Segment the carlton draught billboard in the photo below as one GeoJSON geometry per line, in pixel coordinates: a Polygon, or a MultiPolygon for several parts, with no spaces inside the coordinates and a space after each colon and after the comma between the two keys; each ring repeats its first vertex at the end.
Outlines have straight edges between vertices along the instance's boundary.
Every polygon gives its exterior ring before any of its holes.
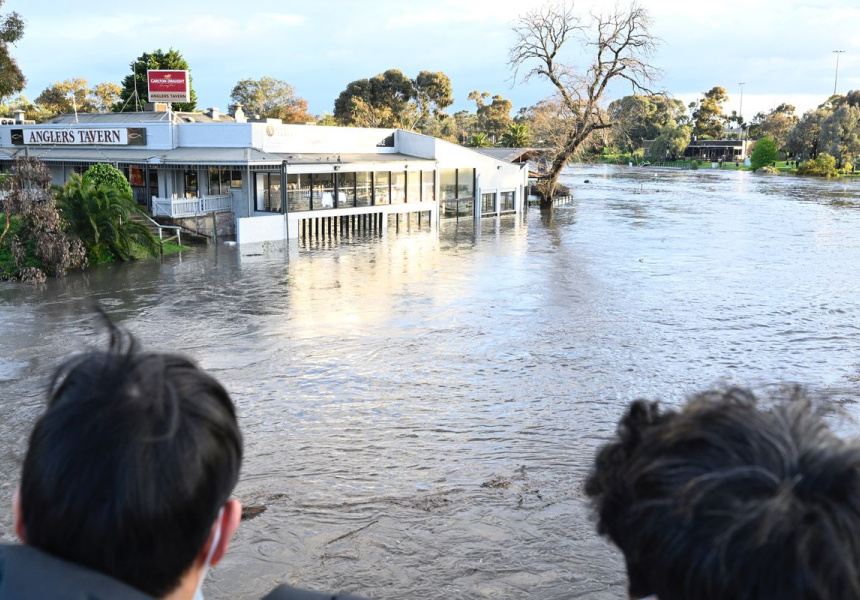
{"type": "Polygon", "coordinates": [[[151,102],[190,102],[190,83],[189,72],[186,70],[148,70],[148,100],[151,102]]]}

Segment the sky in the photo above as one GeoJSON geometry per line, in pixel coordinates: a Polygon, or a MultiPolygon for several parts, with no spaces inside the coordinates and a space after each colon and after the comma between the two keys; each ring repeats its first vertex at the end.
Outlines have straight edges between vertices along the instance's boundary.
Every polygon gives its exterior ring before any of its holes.
{"type": "MultiPolygon", "coordinates": [[[[396,68],[413,78],[421,70],[442,71],[452,79],[455,103],[447,112],[475,108],[466,96],[475,89],[508,97],[516,109],[534,104],[552,93],[548,84],[534,80],[525,83],[514,81],[506,60],[513,38],[510,28],[519,15],[542,4],[541,0],[328,0],[321,2],[274,0],[245,4],[218,0],[177,0],[173,3],[118,0],[4,0],[0,12],[17,11],[26,21],[25,36],[10,51],[29,81],[24,93],[31,100],[55,81],[84,76],[91,86],[104,81],[121,82],[137,55],[158,48],[179,50],[189,63],[200,108],[227,108],[232,87],[241,79],[271,76],[289,82],[308,103],[310,113],[332,112],[334,100],[349,82],[396,68]]],[[[731,96],[724,111],[739,110],[743,88],[743,113],[747,118],[788,101],[802,112],[820,104],[833,92],[837,50],[844,50],[839,62],[838,92],[860,89],[860,3],[831,0],[792,1],[722,0],[718,3],[640,0],[652,17],[652,31],[661,41],[653,63],[664,72],[656,87],[688,103],[718,84],[731,96]]],[[[607,11],[616,0],[586,0],[573,5],[587,23],[589,11],[607,11]]],[[[564,60],[581,65],[585,56],[573,45],[564,60]]],[[[612,87],[609,100],[631,93],[628,85],[612,87]]]]}

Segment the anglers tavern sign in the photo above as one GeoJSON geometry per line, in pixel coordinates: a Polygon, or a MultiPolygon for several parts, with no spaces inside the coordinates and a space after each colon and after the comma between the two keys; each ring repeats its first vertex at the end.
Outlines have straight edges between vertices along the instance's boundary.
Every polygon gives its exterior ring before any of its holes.
{"type": "Polygon", "coordinates": [[[137,145],[145,145],[145,128],[86,128],[76,129],[66,128],[62,129],[30,128],[28,129],[13,129],[11,132],[13,145],[137,145]]]}

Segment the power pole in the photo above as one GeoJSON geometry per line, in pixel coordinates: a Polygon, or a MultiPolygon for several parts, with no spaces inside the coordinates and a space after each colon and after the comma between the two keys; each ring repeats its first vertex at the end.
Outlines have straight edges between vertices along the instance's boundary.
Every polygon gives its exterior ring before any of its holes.
{"type": "Polygon", "coordinates": [[[839,61],[839,55],[845,52],[844,50],[836,50],[832,52],[836,54],[836,67],[834,83],[834,89],[833,94],[835,95],[837,92],[838,73],[839,61]]]}
{"type": "Polygon", "coordinates": [[[740,121],[739,125],[741,128],[741,135],[743,139],[745,133],[743,123],[744,123],[743,116],[743,90],[746,82],[741,82],[737,84],[740,86],[741,93],[740,94],[740,104],[739,111],[740,121]]]}

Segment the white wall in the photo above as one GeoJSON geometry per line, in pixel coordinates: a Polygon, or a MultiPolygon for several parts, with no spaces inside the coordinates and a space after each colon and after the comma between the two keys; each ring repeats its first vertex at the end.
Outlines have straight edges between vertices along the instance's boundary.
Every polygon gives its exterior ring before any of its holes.
{"type": "Polygon", "coordinates": [[[254,147],[266,152],[285,153],[330,153],[335,154],[346,153],[397,153],[396,147],[378,147],[386,138],[394,133],[395,129],[380,129],[276,124],[252,123],[253,132],[252,139],[254,147]]]}
{"type": "Polygon", "coordinates": [[[250,147],[252,140],[252,125],[247,123],[182,123],[177,125],[178,135],[178,146],[189,147],[208,147],[219,148],[234,147],[243,148],[250,147]]]}
{"type": "Polygon", "coordinates": [[[287,239],[286,219],[284,215],[280,214],[276,215],[272,215],[237,218],[237,225],[236,229],[237,237],[237,243],[242,244],[258,243],[268,241],[279,241],[287,239]]]}

